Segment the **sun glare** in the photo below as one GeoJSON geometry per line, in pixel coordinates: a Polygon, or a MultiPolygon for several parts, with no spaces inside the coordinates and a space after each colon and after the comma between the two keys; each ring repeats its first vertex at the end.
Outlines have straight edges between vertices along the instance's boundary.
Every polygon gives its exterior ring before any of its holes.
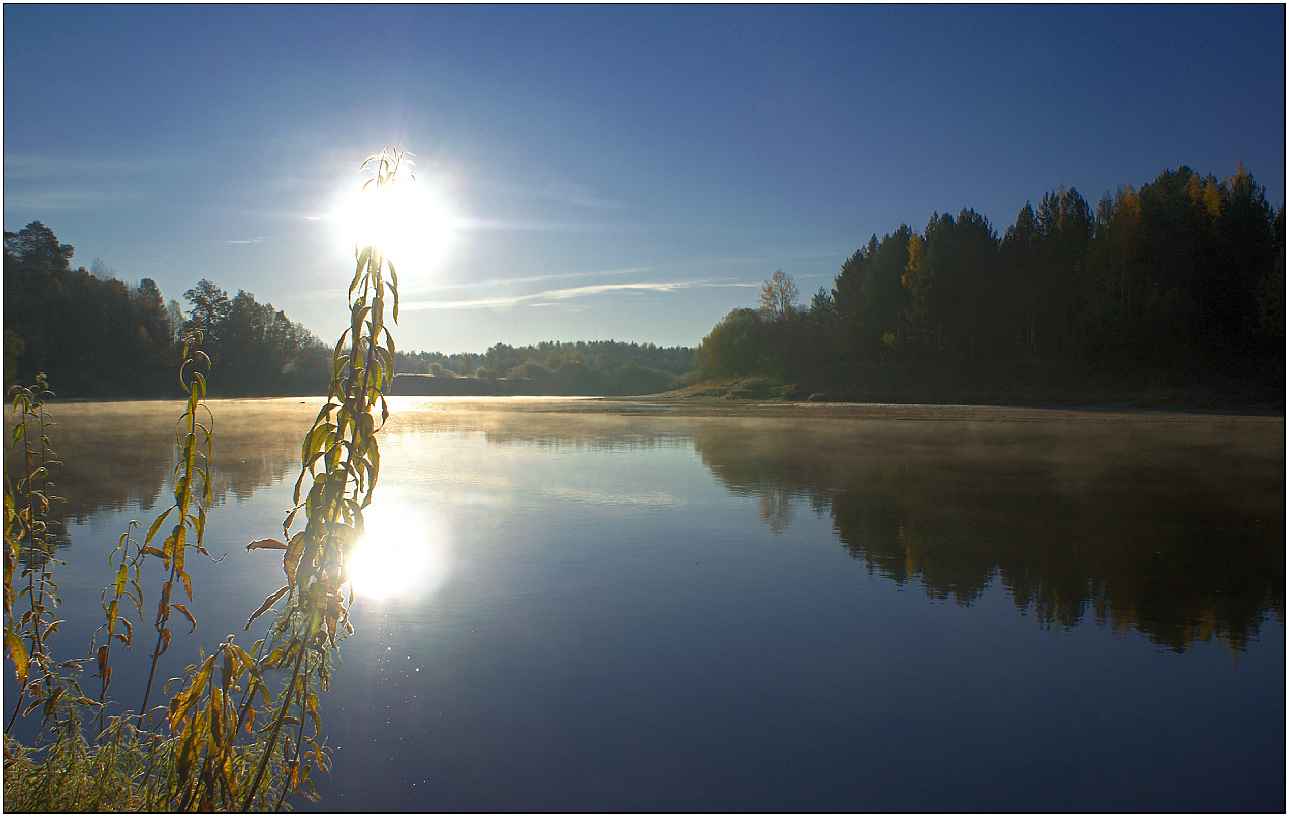
{"type": "Polygon", "coordinates": [[[362,189],[353,189],[341,196],[334,209],[333,216],[347,251],[375,244],[394,265],[400,277],[428,273],[443,260],[454,240],[456,220],[446,199],[428,183],[406,176],[394,184],[379,188],[373,183],[362,189]]]}
{"type": "Polygon", "coordinates": [[[448,529],[442,522],[418,515],[396,504],[385,510],[370,508],[365,521],[365,534],[349,557],[348,570],[355,594],[370,599],[384,599],[401,596],[427,595],[437,589],[448,575],[450,567],[448,529]]]}

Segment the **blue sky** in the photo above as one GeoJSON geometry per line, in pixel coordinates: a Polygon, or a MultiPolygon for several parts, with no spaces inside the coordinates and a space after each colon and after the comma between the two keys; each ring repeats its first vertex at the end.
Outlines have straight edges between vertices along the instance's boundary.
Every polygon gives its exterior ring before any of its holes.
{"type": "Polygon", "coordinates": [[[449,202],[459,225],[447,254],[433,270],[403,273],[399,348],[452,352],[552,339],[613,339],[694,346],[732,307],[755,305],[759,283],[778,268],[794,276],[804,297],[832,281],[844,259],[869,238],[970,205],[1004,231],[1024,204],[1063,184],[1093,202],[1122,183],[1138,187],[1182,163],[1224,179],[1241,158],[1278,208],[1285,200],[1285,12],[1283,6],[206,6],[4,5],[4,228],[11,231],[40,219],[77,250],[74,265],[102,258],[126,282],[153,277],[169,300],[206,276],[231,292],[246,289],[331,342],[348,322],[344,290],[353,269],[330,215],[339,192],[360,186],[359,163],[388,144],[413,152],[418,178],[449,202]]]}

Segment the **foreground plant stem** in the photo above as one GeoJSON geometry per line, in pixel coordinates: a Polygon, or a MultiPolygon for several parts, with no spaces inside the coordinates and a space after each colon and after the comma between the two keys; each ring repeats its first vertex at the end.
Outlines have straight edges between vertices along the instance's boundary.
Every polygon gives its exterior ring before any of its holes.
{"type": "Polygon", "coordinates": [[[168,569],[167,581],[163,584],[156,622],[158,634],[142,704],[138,713],[138,727],[142,729],[159,658],[168,648],[170,632],[167,626],[172,607],[176,607],[196,623],[184,605],[170,603],[170,596],[176,579],[182,580],[190,602],[192,598],[191,580],[184,568],[189,524],[193,525],[198,550],[204,552],[203,538],[206,508],[212,498],[208,471],[210,456],[210,429],[198,422],[197,415],[206,391],[205,379],[197,367],[201,361],[209,368],[209,358],[195,346],[201,342],[202,336],[197,333],[184,344],[184,363],[181,368],[180,381],[189,395],[185,412],[181,419],[183,435],[181,439],[183,458],[176,470],[175,489],[175,504],[153,523],[145,539],[145,544],[151,541],[170,512],[178,511],[176,523],[160,554],[168,569]],[[195,519],[190,513],[193,497],[193,479],[202,478],[204,491],[195,519]],[[198,429],[205,435],[205,451],[202,462],[198,462],[198,429]]]}
{"type": "MultiPolygon", "coordinates": [[[[328,664],[337,639],[352,631],[342,590],[348,581],[347,564],[350,551],[363,530],[363,511],[371,502],[379,471],[378,426],[372,413],[379,402],[382,426],[389,414],[384,395],[393,381],[394,341],[385,325],[385,290],[393,293],[393,319],[398,320],[397,274],[391,264],[374,244],[356,252],[357,263],[350,289],[351,324],[335,346],[331,381],[326,402],[302,444],[302,472],[295,489],[295,506],[282,525],[287,542],[261,541],[251,546],[284,548],[284,568],[288,583],[278,594],[289,593],[287,606],[272,631],[289,638],[272,649],[262,664],[271,667],[293,662],[285,691],[277,703],[272,729],[266,740],[253,778],[243,797],[243,809],[250,807],[279,744],[292,705],[300,702],[300,728],[291,757],[290,739],[282,753],[289,776],[278,805],[286,801],[287,791],[305,783],[309,769],[300,765],[306,743],[321,764],[325,756],[317,742],[320,726],[315,695],[309,689],[314,679],[324,690],[329,683],[328,664]],[[303,530],[291,535],[291,523],[302,510],[307,520],[303,530]],[[313,486],[301,502],[301,490],[306,475],[313,476],[313,486]],[[305,713],[314,719],[313,734],[304,734],[305,713]],[[386,266],[391,280],[383,278],[386,266]]],[[[396,182],[403,155],[388,150],[364,163],[364,168],[374,163],[376,194],[396,182]]],[[[275,599],[271,595],[261,612],[275,599]]]]}
{"type": "MultiPolygon", "coordinates": [[[[14,656],[18,669],[20,692],[13,712],[5,728],[6,733],[11,729],[29,692],[39,701],[59,694],[63,686],[53,667],[44,642],[48,633],[57,631],[57,620],[46,622],[46,590],[55,607],[59,601],[51,592],[56,588],[49,576],[51,536],[49,529],[50,500],[59,498],[50,496],[49,468],[58,463],[50,446],[48,427],[56,425],[45,411],[45,399],[54,396],[42,371],[30,387],[14,386],[10,393],[13,397],[13,409],[21,415],[14,435],[22,438],[25,476],[20,480],[16,491],[6,490],[12,513],[6,516],[6,523],[20,526],[28,544],[27,585],[26,592],[29,608],[16,629],[12,628],[12,621],[6,621],[6,647],[12,656],[15,651],[23,652],[21,660],[14,656]],[[33,424],[39,435],[40,452],[33,451],[30,438],[33,424]],[[32,664],[43,673],[39,680],[28,681],[32,664]],[[24,628],[31,646],[28,650],[21,642],[24,628]],[[36,469],[31,468],[38,455],[40,461],[36,469]],[[39,487],[32,485],[38,479],[39,487]]],[[[6,575],[6,612],[11,613],[11,570],[6,575]]],[[[7,541],[12,532],[5,530],[7,541]]]]}
{"type": "MultiPolygon", "coordinates": [[[[352,632],[346,595],[349,553],[363,532],[363,511],[370,505],[379,473],[378,432],[390,413],[384,397],[392,382],[396,348],[386,324],[386,297],[392,292],[392,320],[398,317],[397,274],[374,244],[356,252],[357,264],[349,290],[351,324],[335,345],[327,401],[302,443],[302,470],[283,529],[285,541],[261,540],[247,547],[281,548],[287,583],[250,616],[247,627],[285,595],[286,603],[267,635],[247,652],[230,639],[165,685],[167,735],[152,727],[151,694],[169,642],[171,610],[179,610],[196,628],[196,617],[170,594],[177,581],[192,600],[191,578],[183,567],[188,547],[208,556],[203,544],[205,518],[212,497],[209,475],[211,426],[195,415],[205,410],[206,381],[197,364],[211,365],[193,337],[185,345],[180,377],[189,399],[175,431],[181,454],[174,475],[174,503],[154,521],[140,543],[127,531],[111,558],[117,579],[103,591],[104,623],[90,644],[101,680],[97,703],[83,696],[73,675],[64,678],[59,669],[83,662],[52,663],[45,638],[59,623],[44,608],[57,606],[56,586],[46,568],[53,541],[47,527],[50,453],[37,391],[28,390],[21,423],[27,474],[17,488],[28,493],[25,505],[8,485],[5,496],[5,642],[27,697],[45,701],[45,720],[55,725],[54,741],[36,762],[26,748],[6,737],[6,773],[15,772],[14,789],[6,788],[6,805],[22,803],[36,811],[282,809],[295,793],[317,800],[309,772],[329,769],[317,693],[327,688],[337,640],[352,632]],[[156,614],[157,637],[140,710],[105,719],[112,637],[129,647],[134,627],[120,609],[127,599],[143,617],[139,567],[150,555],[163,559],[166,571],[156,614]],[[23,549],[42,571],[28,570],[25,593],[35,609],[12,628],[12,586],[23,549]],[[87,741],[81,730],[83,707],[97,707],[98,732],[87,741]],[[284,672],[282,691],[273,701],[268,684],[270,670],[284,672]],[[40,468],[32,441],[25,441],[28,426],[41,430],[40,468]],[[169,518],[164,547],[150,544],[169,518]],[[42,673],[28,682],[28,664],[42,673]],[[304,530],[291,531],[298,513],[304,530]]],[[[367,160],[377,192],[395,183],[403,155],[390,150],[367,160]]]]}

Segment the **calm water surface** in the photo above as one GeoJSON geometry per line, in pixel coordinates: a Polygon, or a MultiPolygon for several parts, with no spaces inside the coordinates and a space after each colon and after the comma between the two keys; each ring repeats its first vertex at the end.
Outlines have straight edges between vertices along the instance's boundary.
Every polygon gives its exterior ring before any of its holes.
{"type": "MultiPolygon", "coordinates": [[[[323,810],[1283,811],[1285,807],[1285,444],[1283,419],[1163,415],[934,420],[697,416],[590,402],[400,399],[393,400],[353,621],[323,712],[336,767],[320,784],[323,810]]],[[[280,557],[241,546],[278,532],[298,470],[298,442],[319,402],[214,401],[218,506],[208,522],[208,548],[228,558],[193,570],[199,631],[171,642],[169,675],[230,632],[250,643],[244,619],[282,580],[280,557]]],[[[166,506],[173,459],[164,446],[179,403],[58,405],[55,447],[69,465],[58,486],[67,497],[62,654],[81,654],[99,620],[108,553],[131,518],[149,521],[166,506]]],[[[118,660],[112,689],[129,708],[148,648],[135,646],[134,669],[118,660]]]]}

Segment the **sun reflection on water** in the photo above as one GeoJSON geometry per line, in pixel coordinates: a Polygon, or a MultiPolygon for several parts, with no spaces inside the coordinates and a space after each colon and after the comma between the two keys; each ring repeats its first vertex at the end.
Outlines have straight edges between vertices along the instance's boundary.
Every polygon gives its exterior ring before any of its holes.
{"type": "Polygon", "coordinates": [[[450,573],[450,531],[445,521],[395,501],[380,507],[373,505],[365,515],[365,533],[354,548],[348,563],[349,576],[356,596],[377,600],[430,594],[439,588],[450,573]]]}

